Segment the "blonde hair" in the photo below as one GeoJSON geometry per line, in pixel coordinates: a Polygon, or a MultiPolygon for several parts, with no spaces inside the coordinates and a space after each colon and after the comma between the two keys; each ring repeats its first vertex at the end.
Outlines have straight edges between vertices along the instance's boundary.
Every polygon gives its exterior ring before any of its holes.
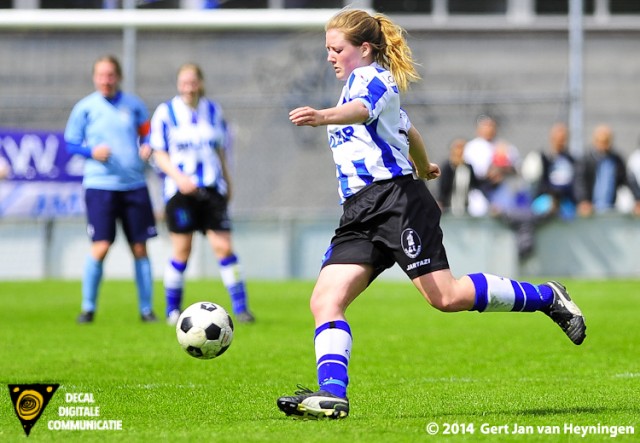
{"type": "Polygon", "coordinates": [[[411,50],[405,39],[405,30],[391,21],[388,17],[382,14],[371,15],[364,10],[352,9],[345,9],[340,12],[330,19],[325,26],[325,31],[332,29],[337,29],[344,33],[346,39],[353,45],[358,47],[366,42],[371,45],[375,62],[390,71],[401,91],[407,91],[410,82],[418,81],[420,77],[416,70],[411,50]]]}
{"type": "Polygon", "coordinates": [[[204,81],[204,77],[203,72],[201,68],[198,64],[190,62],[186,63],[182,64],[179,68],[177,72],[177,77],[184,71],[193,71],[196,75],[201,84],[199,91],[200,98],[205,95],[204,81]]]}

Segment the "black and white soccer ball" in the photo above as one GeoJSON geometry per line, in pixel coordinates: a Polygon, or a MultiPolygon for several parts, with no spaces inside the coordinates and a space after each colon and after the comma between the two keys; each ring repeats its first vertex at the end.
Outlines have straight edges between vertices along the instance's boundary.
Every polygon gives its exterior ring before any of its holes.
{"type": "Polygon", "coordinates": [[[234,328],[232,320],[226,310],[220,305],[210,302],[203,301],[192,304],[181,313],[176,325],[176,332],[178,341],[182,348],[191,356],[201,359],[211,359],[222,355],[229,347],[232,341],[234,328]]]}

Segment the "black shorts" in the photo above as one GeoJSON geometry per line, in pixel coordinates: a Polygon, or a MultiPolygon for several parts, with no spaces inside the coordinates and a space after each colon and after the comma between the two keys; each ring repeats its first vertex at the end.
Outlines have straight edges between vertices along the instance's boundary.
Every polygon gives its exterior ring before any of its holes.
{"type": "Polygon", "coordinates": [[[396,262],[411,279],[437,270],[448,269],[449,265],[442,241],[443,235],[440,226],[441,210],[422,180],[415,180],[411,175],[372,183],[345,201],[343,207],[343,214],[330,246],[325,255],[322,266],[333,264],[367,264],[373,266],[374,272],[371,281],[396,262]]]}
{"type": "Polygon", "coordinates": [[[188,195],[177,193],[167,202],[165,210],[166,217],[166,221],[169,231],[175,233],[191,233],[197,231],[204,233],[209,230],[218,231],[231,231],[231,222],[228,214],[226,198],[213,188],[199,188],[196,194],[188,195]]]}

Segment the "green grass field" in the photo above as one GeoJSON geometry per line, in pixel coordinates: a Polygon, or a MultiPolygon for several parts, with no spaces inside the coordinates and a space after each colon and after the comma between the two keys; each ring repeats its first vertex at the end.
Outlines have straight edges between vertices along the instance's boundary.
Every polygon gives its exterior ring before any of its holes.
{"type": "MultiPolygon", "coordinates": [[[[250,297],[258,322],[253,325],[237,325],[232,346],[221,358],[203,362],[189,356],[178,346],[173,329],[164,323],[142,324],[138,318],[133,282],[106,280],[103,287],[95,324],[78,326],[74,321],[79,309],[80,282],[0,282],[0,373],[3,384],[56,383],[60,385],[27,441],[204,442],[439,442],[444,441],[561,442],[640,441],[640,386],[639,343],[640,281],[573,281],[565,282],[587,317],[588,337],[582,346],[575,345],[543,314],[460,313],[447,315],[430,308],[410,283],[376,282],[350,307],[349,320],[355,337],[350,369],[351,416],[341,421],[296,421],[281,414],[274,404],[277,396],[293,393],[298,383],[316,388],[312,317],[307,309],[312,282],[249,282],[250,297]],[[50,431],[50,423],[83,418],[59,416],[61,406],[99,406],[101,420],[122,420],[122,431],[50,431]],[[65,403],[65,393],[93,393],[94,405],[65,403]],[[601,426],[633,426],[634,434],[611,437],[601,426]],[[585,437],[567,432],[566,425],[598,427],[585,437]],[[430,422],[439,425],[437,435],[429,435],[426,430],[430,422]],[[513,435],[513,428],[519,426],[530,435],[513,435]],[[502,434],[491,435],[489,425],[502,434]]],[[[0,396],[0,442],[18,442],[26,439],[6,388],[0,396]]],[[[219,281],[187,282],[187,302],[209,300],[230,306],[219,281]]],[[[164,309],[161,283],[156,284],[157,313],[164,309]]]]}

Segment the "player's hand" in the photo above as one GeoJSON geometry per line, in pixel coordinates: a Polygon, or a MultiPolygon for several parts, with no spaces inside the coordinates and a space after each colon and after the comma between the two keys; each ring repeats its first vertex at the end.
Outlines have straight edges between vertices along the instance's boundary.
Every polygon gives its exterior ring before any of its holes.
{"type": "Polygon", "coordinates": [[[111,150],[109,146],[105,144],[101,144],[94,147],[91,152],[92,158],[100,162],[106,162],[110,158],[111,154],[111,150]]]}
{"type": "Polygon", "coordinates": [[[139,156],[144,162],[149,161],[150,158],[153,152],[153,151],[149,144],[144,144],[140,146],[139,151],[139,156]]]}
{"type": "Polygon", "coordinates": [[[196,184],[187,176],[183,175],[179,175],[175,180],[179,190],[181,194],[188,195],[193,194],[197,192],[198,188],[196,184]]]}
{"type": "Polygon", "coordinates": [[[416,172],[418,176],[419,177],[423,179],[430,180],[435,179],[440,176],[441,172],[440,168],[439,167],[436,163],[429,163],[429,167],[425,170],[420,170],[416,171],[416,172]]]}
{"type": "Polygon", "coordinates": [[[321,116],[318,110],[307,106],[290,110],[289,117],[291,122],[297,126],[310,126],[315,127],[321,125],[321,116]]]}

